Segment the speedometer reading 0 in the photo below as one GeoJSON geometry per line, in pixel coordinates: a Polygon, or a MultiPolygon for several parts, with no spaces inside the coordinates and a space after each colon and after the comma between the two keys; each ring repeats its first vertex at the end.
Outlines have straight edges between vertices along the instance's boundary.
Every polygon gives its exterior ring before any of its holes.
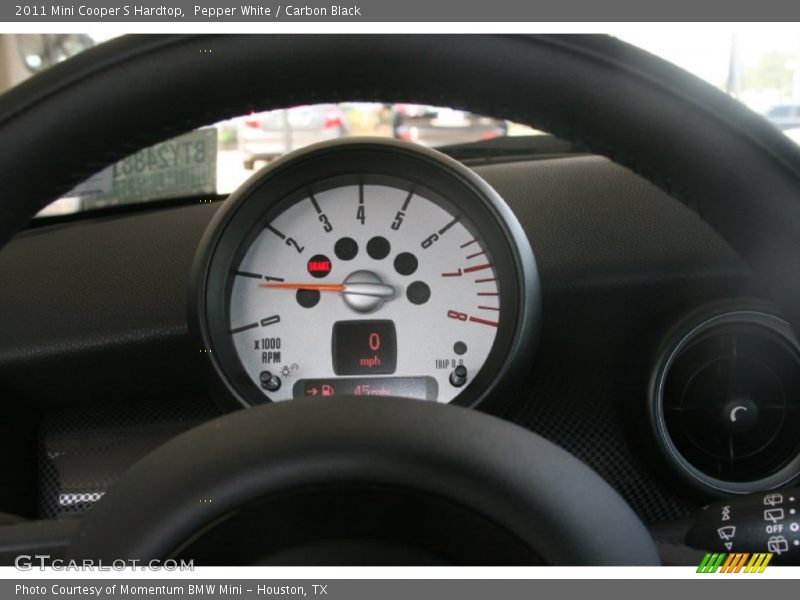
{"type": "MultiPolygon", "coordinates": [[[[487,185],[474,185],[474,174],[433,153],[398,144],[365,142],[327,145],[278,162],[258,175],[219,213],[199,260],[200,328],[213,365],[231,394],[243,404],[308,397],[361,396],[396,396],[431,401],[473,404],[492,387],[498,373],[522,351],[532,336],[520,331],[531,308],[519,289],[532,282],[524,262],[530,246],[520,252],[516,228],[507,226],[508,212],[498,211],[487,185]]],[[[532,254],[528,268],[536,282],[532,254]]]]}

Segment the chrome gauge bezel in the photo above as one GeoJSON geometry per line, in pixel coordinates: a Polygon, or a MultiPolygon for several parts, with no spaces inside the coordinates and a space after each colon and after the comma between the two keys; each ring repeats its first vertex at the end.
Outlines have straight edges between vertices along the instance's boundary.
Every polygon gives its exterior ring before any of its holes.
{"type": "Polygon", "coordinates": [[[189,311],[192,333],[211,379],[213,395],[224,408],[245,407],[270,401],[268,396],[253,383],[239,360],[229,330],[228,305],[232,283],[232,272],[254,238],[267,222],[321,183],[328,185],[333,181],[380,181],[407,182],[455,214],[462,214],[479,229],[482,241],[491,249],[498,278],[501,310],[496,338],[484,366],[451,403],[498,412],[512,400],[511,393],[529,371],[538,332],[541,302],[537,269],[528,239],[512,212],[495,191],[471,170],[438,152],[403,142],[367,138],[323,142],[289,154],[262,169],[224,202],[209,225],[199,245],[191,275],[189,311]]]}

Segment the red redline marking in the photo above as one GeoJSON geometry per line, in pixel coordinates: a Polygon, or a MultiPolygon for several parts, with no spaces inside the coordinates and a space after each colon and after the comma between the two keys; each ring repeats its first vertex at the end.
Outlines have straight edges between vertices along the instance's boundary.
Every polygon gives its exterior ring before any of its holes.
{"type": "Polygon", "coordinates": [[[465,273],[469,273],[489,268],[491,267],[491,263],[486,263],[479,265],[475,266],[466,268],[462,271],[465,273]]]}
{"type": "Polygon", "coordinates": [[[483,279],[475,280],[476,285],[478,283],[493,282],[497,280],[494,278],[485,278],[487,279],[483,279]]]}
{"type": "Polygon", "coordinates": [[[474,239],[462,245],[459,247],[464,248],[472,244],[477,242],[477,239],[474,239]]]}
{"type": "Polygon", "coordinates": [[[479,296],[496,296],[500,295],[496,292],[480,292],[476,294],[479,296]]]}
{"type": "Polygon", "coordinates": [[[499,307],[492,307],[479,305],[478,308],[481,309],[487,310],[498,311],[500,310],[499,307]]]}
{"type": "Polygon", "coordinates": [[[459,271],[460,272],[442,273],[443,278],[444,277],[458,277],[462,275],[463,274],[459,271]]]}
{"type": "Polygon", "coordinates": [[[495,322],[486,320],[476,317],[470,315],[469,320],[469,321],[473,322],[492,326],[497,327],[499,323],[495,322]]]}
{"type": "Polygon", "coordinates": [[[466,258],[469,259],[485,254],[485,251],[481,251],[467,256],[466,258]]]}

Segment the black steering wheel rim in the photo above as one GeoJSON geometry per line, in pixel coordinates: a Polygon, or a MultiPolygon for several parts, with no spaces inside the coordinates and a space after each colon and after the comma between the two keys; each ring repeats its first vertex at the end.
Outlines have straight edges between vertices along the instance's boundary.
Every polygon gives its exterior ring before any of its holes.
{"type": "Polygon", "coordinates": [[[22,227],[36,211],[98,169],[146,145],[243,112],[302,103],[346,100],[407,101],[446,105],[519,121],[580,143],[647,178],[689,206],[721,234],[761,278],[793,327],[800,323],[800,248],[795,242],[800,231],[800,149],[766,121],[712,87],[660,59],[606,36],[469,36],[291,35],[249,36],[129,36],[108,42],[34,77],[0,97],[0,177],[7,200],[0,205],[0,244],[22,227]],[[41,169],[44,147],[53,158],[44,177],[41,169]]]}
{"type": "MultiPolygon", "coordinates": [[[[660,560],[648,531],[620,496],[591,469],[560,448],[522,428],[492,416],[465,408],[397,398],[340,397],[333,399],[304,399],[262,406],[226,415],[178,436],[137,463],[87,515],[69,552],[74,559],[95,558],[110,561],[124,557],[146,561],[168,557],[207,527],[254,500],[299,490],[367,484],[417,492],[445,499],[486,518],[510,534],[549,565],[655,565],[660,560]]],[[[467,533],[459,542],[472,543],[467,533]]]]}
{"type": "Polygon", "coordinates": [[[6,200],[0,207],[0,243],[4,242],[40,208],[100,168],[156,141],[244,112],[302,103],[346,100],[407,101],[446,105],[523,122],[582,144],[649,179],[694,210],[726,239],[761,279],[793,328],[800,323],[800,246],[795,242],[800,228],[800,149],[768,122],[710,86],[666,62],[610,37],[577,35],[551,36],[331,35],[126,36],[94,48],[31,79],[0,97],[0,176],[6,200]],[[44,147],[53,158],[44,177],[41,168],[44,147]]]}
{"type": "MultiPolygon", "coordinates": [[[[654,57],[607,37],[577,36],[139,36],[111,42],[37,76],[0,98],[0,179],[6,200],[0,207],[0,244],[25,224],[34,212],[99,168],[153,142],[244,112],[303,103],[346,100],[408,101],[456,107],[526,123],[578,142],[636,171],[680,199],[714,227],[743,256],[795,328],[800,324],[800,207],[800,151],[769,124],[702,82],[654,57]],[[44,175],[40,164],[49,156],[48,169],[44,175]]],[[[121,506],[121,492],[113,490],[91,514],[75,549],[86,551],[105,514],[121,506]]],[[[182,437],[155,453],[160,458],[200,435],[209,440],[214,428],[236,423],[245,428],[247,416],[229,415],[182,437]]],[[[651,544],[630,510],[615,512],[634,532],[643,562],[655,561],[651,544]]],[[[598,563],[598,544],[589,544],[594,556],[560,551],[548,558],[558,563],[598,563]]],[[[610,547],[615,521],[611,520],[586,537],[610,547]]],[[[146,555],[156,550],[141,535],[128,550],[146,555]]],[[[585,495],[611,492],[600,480],[591,480],[585,495]]],[[[127,485],[154,459],[150,456],[122,483],[127,485]]],[[[313,412],[298,404],[280,409],[284,414],[313,412]]],[[[437,411],[443,407],[414,407],[396,408],[400,415],[414,410],[437,411]]],[[[618,562],[634,562],[637,553],[623,544],[626,558],[618,562]]],[[[491,418],[473,413],[467,420],[491,418]]],[[[371,409],[351,407],[367,414],[371,409]]]]}

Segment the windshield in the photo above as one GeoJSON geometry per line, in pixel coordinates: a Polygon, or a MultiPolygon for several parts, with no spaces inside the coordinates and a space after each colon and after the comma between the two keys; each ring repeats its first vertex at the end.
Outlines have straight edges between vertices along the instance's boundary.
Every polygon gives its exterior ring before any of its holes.
{"type": "MultiPolygon", "coordinates": [[[[38,216],[53,216],[112,206],[178,198],[214,197],[232,192],[257,169],[287,152],[321,141],[351,136],[376,136],[400,139],[438,148],[471,143],[479,145],[469,150],[474,157],[484,146],[487,152],[496,151],[498,139],[542,135],[531,128],[500,119],[476,115],[451,108],[405,104],[350,102],[290,107],[286,109],[247,114],[202,128],[133,155],[103,170],[40,212],[38,216]]],[[[792,139],[800,143],[800,36],[788,29],[740,34],[710,30],[691,30],[678,35],[666,27],[661,35],[650,29],[640,35],[630,30],[616,36],[658,55],[695,74],[761,114],[792,139]]],[[[0,91],[109,38],[85,34],[0,34],[0,91]]]]}
{"type": "Polygon", "coordinates": [[[120,205],[175,198],[224,195],[233,191],[258,169],[286,153],[318,142],[354,136],[384,137],[410,141],[432,147],[440,147],[510,136],[538,135],[535,130],[503,120],[486,117],[448,108],[407,104],[385,104],[353,102],[290,107],[286,109],[252,113],[211,125],[145,149],[106,168],[40,212],[38,216],[49,216],[120,205]]]}

